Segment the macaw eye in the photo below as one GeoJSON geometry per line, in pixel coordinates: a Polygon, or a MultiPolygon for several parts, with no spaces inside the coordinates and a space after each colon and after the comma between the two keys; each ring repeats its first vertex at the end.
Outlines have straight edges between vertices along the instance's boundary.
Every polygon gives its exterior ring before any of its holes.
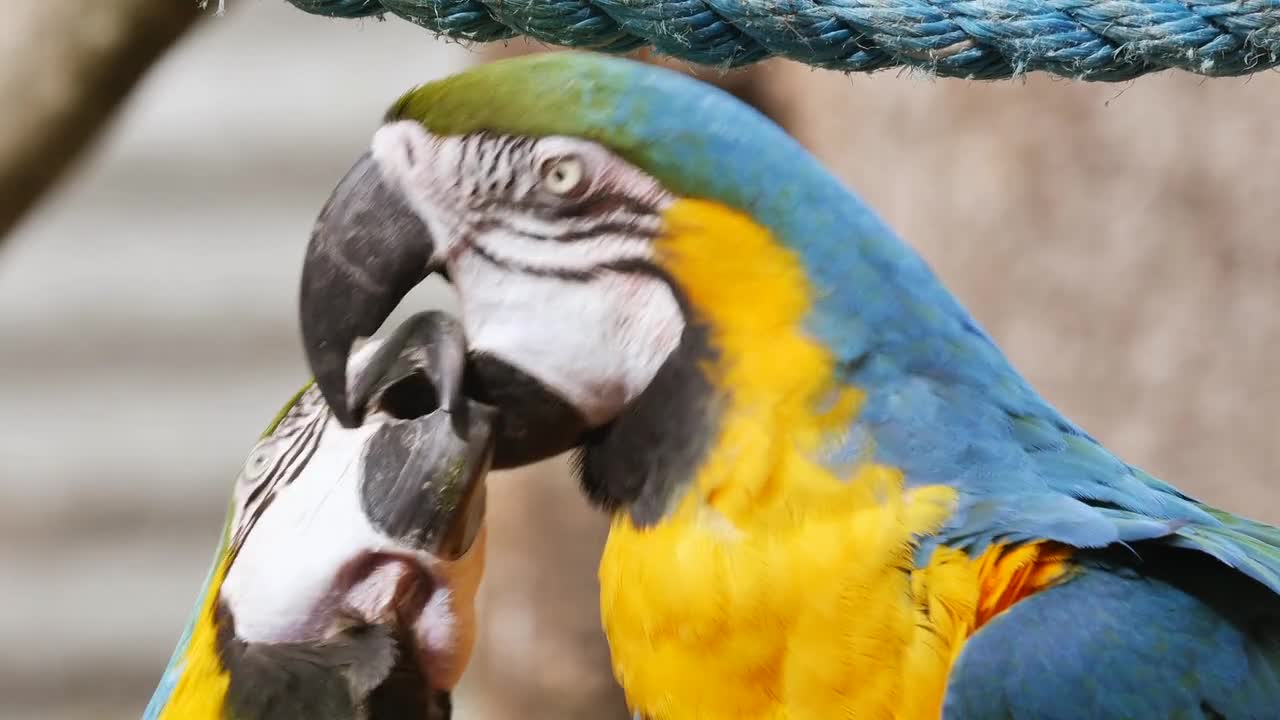
{"type": "Polygon", "coordinates": [[[274,458],[273,444],[265,443],[253,451],[246,462],[243,469],[244,479],[248,481],[254,481],[260,478],[270,467],[274,458]]]}
{"type": "Polygon", "coordinates": [[[574,196],[585,190],[587,184],[585,169],[581,159],[572,155],[567,155],[551,158],[543,162],[540,171],[543,187],[550,193],[561,196],[574,196]]]}

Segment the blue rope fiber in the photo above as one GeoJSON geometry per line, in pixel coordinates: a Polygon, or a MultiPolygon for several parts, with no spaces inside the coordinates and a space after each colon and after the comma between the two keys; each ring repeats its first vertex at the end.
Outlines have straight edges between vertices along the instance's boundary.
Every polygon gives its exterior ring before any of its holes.
{"type": "Polygon", "coordinates": [[[550,44],[619,53],[651,45],[657,52],[702,65],[733,67],[776,56],[819,67],[849,72],[867,72],[896,67],[915,67],[946,78],[997,79],[1037,71],[1083,80],[1122,81],[1171,67],[1206,76],[1245,75],[1280,65],[1280,0],[288,0],[306,13],[349,18],[394,14],[439,34],[466,41],[489,42],[524,35],[550,44]]]}

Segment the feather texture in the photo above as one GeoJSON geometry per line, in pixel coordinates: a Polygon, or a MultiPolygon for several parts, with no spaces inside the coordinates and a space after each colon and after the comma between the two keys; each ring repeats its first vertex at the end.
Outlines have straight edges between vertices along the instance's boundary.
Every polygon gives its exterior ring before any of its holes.
{"type": "MultiPolygon", "coordinates": [[[[1106,602],[1077,603],[1078,594],[1098,572],[1143,579],[1148,555],[1191,546],[1226,563],[1211,565],[1225,582],[1268,582],[1277,555],[1274,530],[1204,506],[1119,459],[1061,417],[1019,380],[983,384],[984,373],[904,372],[893,354],[869,350],[858,362],[843,362],[805,330],[815,299],[794,254],[748,218],[711,202],[680,201],[668,212],[659,257],[707,329],[718,358],[705,370],[726,407],[715,421],[712,444],[681,504],[655,528],[637,528],[626,515],[615,520],[601,568],[602,606],[617,672],[635,707],[650,719],[733,717],[938,717],[955,658],[978,657],[971,672],[958,664],[955,682],[978,695],[1009,639],[985,640],[970,654],[967,643],[1005,633],[1036,633],[1040,628],[996,624],[1033,596],[1043,608],[1077,612],[1081,623],[1108,626],[1106,602]]],[[[1235,617],[1214,617],[1215,607],[1198,605],[1194,589],[1170,582],[1137,585],[1152,598],[1132,605],[1132,613],[1161,612],[1167,604],[1197,612],[1154,629],[1134,628],[1127,641],[1138,656],[1168,642],[1197,643],[1198,623],[1218,624],[1210,643],[1236,638],[1246,653],[1270,653],[1270,640],[1246,635],[1235,617]]],[[[1062,660],[1096,672],[1107,660],[1095,643],[1062,660]]],[[[1254,590],[1263,607],[1277,605],[1273,587],[1254,590]]],[[[1199,648],[1206,659],[1234,649],[1199,648]]],[[[956,717],[985,717],[954,708],[956,717]]],[[[1037,718],[1018,709],[1011,717],[1037,718]]]]}

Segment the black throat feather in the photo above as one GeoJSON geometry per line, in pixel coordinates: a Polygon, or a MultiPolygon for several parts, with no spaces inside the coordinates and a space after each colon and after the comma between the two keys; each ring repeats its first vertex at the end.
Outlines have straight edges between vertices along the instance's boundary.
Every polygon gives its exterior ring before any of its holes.
{"type": "Polygon", "coordinates": [[[222,602],[216,607],[217,647],[220,659],[230,678],[225,702],[227,716],[239,720],[450,720],[451,700],[449,692],[430,689],[415,662],[414,643],[406,627],[395,625],[355,624],[331,638],[319,642],[273,643],[247,642],[236,637],[234,617],[222,602]]]}
{"type": "Polygon", "coordinates": [[[686,312],[687,323],[678,347],[665,361],[647,388],[612,422],[588,433],[577,453],[575,464],[583,489],[594,504],[612,512],[628,512],[636,525],[643,528],[658,523],[684,495],[710,448],[721,407],[720,398],[704,369],[716,358],[705,326],[686,312]]]}

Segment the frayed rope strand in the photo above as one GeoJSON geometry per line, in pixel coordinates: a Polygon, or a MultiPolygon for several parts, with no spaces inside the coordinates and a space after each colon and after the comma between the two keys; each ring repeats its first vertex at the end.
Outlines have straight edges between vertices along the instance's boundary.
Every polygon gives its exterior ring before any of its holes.
{"type": "Polygon", "coordinates": [[[352,18],[392,14],[450,38],[484,43],[523,35],[549,44],[618,53],[644,47],[696,64],[726,68],[781,56],[813,66],[853,73],[907,66],[943,77],[998,79],[1039,71],[1070,78],[1098,81],[1120,81],[1171,68],[1208,76],[1239,76],[1271,68],[1280,63],[1280,0],[287,0],[307,13],[352,18]]]}

